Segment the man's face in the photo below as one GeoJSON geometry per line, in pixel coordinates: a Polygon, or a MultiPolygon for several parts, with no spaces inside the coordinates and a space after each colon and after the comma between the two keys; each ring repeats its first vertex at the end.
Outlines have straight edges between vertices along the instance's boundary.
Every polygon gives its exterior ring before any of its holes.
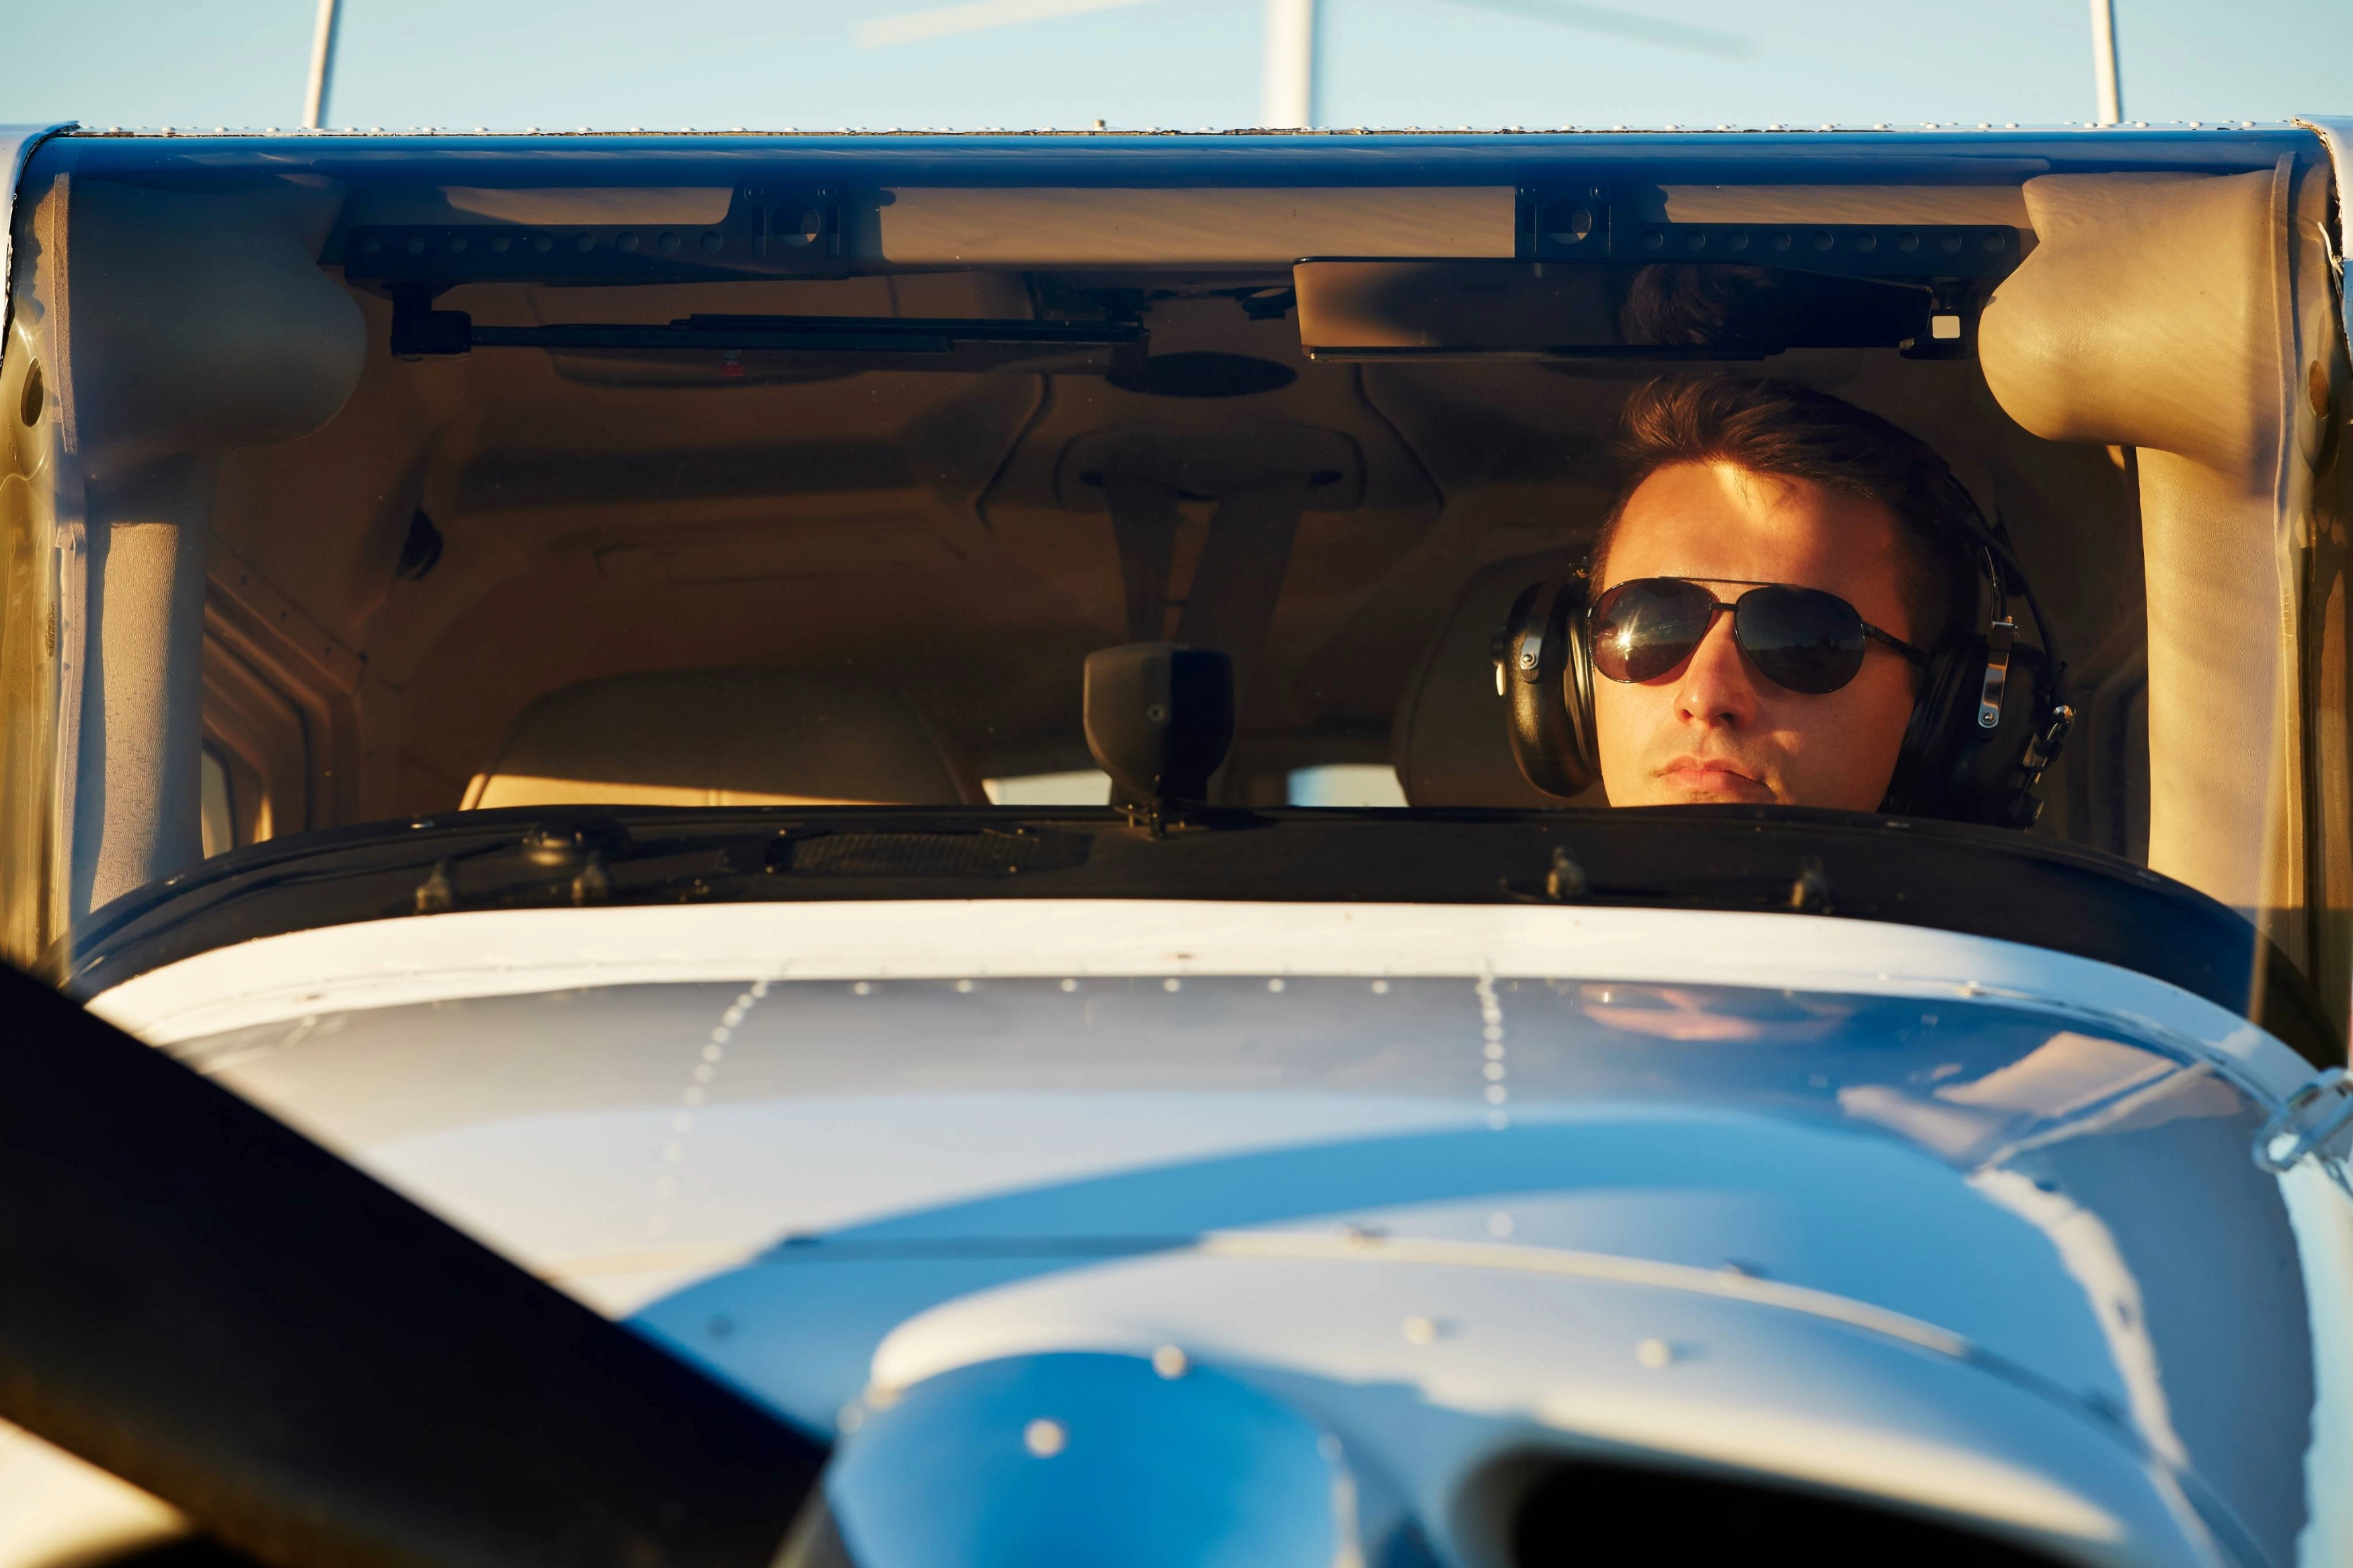
{"type": "MultiPolygon", "coordinates": [[[[1622,684],[1597,675],[1592,686],[1604,791],[1611,805],[1775,803],[1863,810],[1875,808],[1890,783],[1915,699],[1913,667],[1899,654],[1873,641],[1854,680],[1835,692],[1809,696],[1775,686],[1748,665],[1734,641],[1732,616],[1719,613],[1698,649],[1680,667],[1651,681],[1622,684]]],[[[1895,521],[1882,506],[1806,481],[1762,475],[1728,465],[1683,464],[1662,468],[1644,479],[1627,502],[1595,592],[1637,577],[1677,577],[1699,582],[1729,604],[1751,583],[1779,583],[1828,591],[1852,603],[1866,622],[1908,642],[1914,634],[1899,595],[1895,521]]]]}

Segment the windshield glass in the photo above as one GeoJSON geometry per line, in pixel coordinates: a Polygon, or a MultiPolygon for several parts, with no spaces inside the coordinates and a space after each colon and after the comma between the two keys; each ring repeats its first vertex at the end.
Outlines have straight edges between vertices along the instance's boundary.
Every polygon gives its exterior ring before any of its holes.
{"type": "Polygon", "coordinates": [[[2341,1041],[2348,984],[2342,471],[2330,434],[2346,373],[2318,144],[2298,134],[2237,132],[2102,143],[1922,138],[1917,157],[1831,138],[1816,153],[1623,139],[1383,139],[1243,156],[1245,142],[628,139],[258,142],[65,136],[37,153],[18,205],[5,381],[5,835],[7,954],[88,990],[256,934],[497,906],[827,897],[1178,896],[1658,902],[1915,921],[2135,963],[2272,1025],[2266,995],[2341,1041]],[[1723,835],[1624,807],[1722,798],[1746,826],[1723,835]],[[1212,665],[1089,664],[1104,650],[1165,643],[1215,651],[1212,665]],[[2221,953],[2222,979],[2130,952],[2221,953]],[[1357,837],[1314,838],[1331,807],[1359,810],[1357,837]],[[2161,896],[2148,942],[2116,935],[2161,896]]]}

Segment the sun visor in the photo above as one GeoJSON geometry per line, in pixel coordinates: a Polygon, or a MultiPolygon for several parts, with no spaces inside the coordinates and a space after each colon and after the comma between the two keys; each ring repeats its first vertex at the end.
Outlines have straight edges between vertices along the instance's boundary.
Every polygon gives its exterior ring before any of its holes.
{"type": "Polygon", "coordinates": [[[64,384],[83,461],[98,471],[157,456],[268,444],[305,436],[334,416],[357,384],[367,347],[359,306],[314,260],[343,197],[339,188],[277,182],[236,194],[174,192],[111,182],[77,180],[55,198],[67,204],[62,232],[70,287],[68,376],[64,384]]]}
{"type": "Polygon", "coordinates": [[[1635,358],[1753,361],[1795,347],[1910,346],[1932,341],[1932,292],[1926,286],[1755,265],[1523,260],[1304,261],[1293,268],[1303,347],[1316,360],[1635,358]]]}
{"type": "Polygon", "coordinates": [[[2274,174],[2268,171],[2221,177],[2162,174],[2047,175],[2025,182],[2022,194],[2040,245],[1999,288],[1981,316],[1979,351],[1988,384],[2006,413],[2043,439],[2153,448],[2183,456],[2209,469],[2243,476],[2264,489],[2280,445],[2280,342],[2273,323],[2281,310],[2274,174]]]}
{"type": "MultiPolygon", "coordinates": [[[[1028,267],[1137,266],[1286,266],[1303,257],[1510,258],[1515,253],[1517,192],[1510,185],[1481,187],[1138,188],[898,188],[881,194],[880,205],[852,219],[875,224],[871,255],[892,264],[1028,267]]],[[[852,241],[860,255],[870,254],[864,236],[852,241]]]]}
{"type": "Polygon", "coordinates": [[[561,227],[634,226],[656,230],[662,226],[715,226],[724,222],[735,202],[732,186],[549,186],[507,187],[388,184],[354,191],[342,219],[350,227],[490,225],[561,227]]]}

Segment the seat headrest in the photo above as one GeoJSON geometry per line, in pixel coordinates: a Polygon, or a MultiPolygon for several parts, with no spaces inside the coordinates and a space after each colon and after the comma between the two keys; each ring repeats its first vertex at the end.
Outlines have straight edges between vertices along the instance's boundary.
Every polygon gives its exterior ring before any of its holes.
{"type": "Polygon", "coordinates": [[[1526,781],[1511,754],[1503,709],[1493,682],[1493,638],[1520,591],[1534,582],[1562,577],[1577,567],[1580,552],[1565,551],[1509,561],[1482,569],[1472,577],[1408,683],[1392,722],[1392,759],[1409,805],[1418,806],[1549,807],[1606,805],[1598,787],[1570,803],[1539,791],[1526,781]]]}
{"type": "Polygon", "coordinates": [[[851,803],[965,804],[984,799],[978,784],[900,692],[886,684],[832,672],[734,668],[631,674],[584,682],[543,696],[527,708],[465,796],[463,809],[561,805],[720,805],[851,803]]]}

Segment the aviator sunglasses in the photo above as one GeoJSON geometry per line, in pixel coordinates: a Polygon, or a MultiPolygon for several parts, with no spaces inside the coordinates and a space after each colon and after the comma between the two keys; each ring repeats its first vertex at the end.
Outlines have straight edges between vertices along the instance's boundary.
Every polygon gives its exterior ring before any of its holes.
{"type": "MultiPolygon", "coordinates": [[[[1628,684],[1653,680],[1676,669],[1698,649],[1720,611],[1732,614],[1734,641],[1749,665],[1768,681],[1793,692],[1816,696],[1836,691],[1850,683],[1861,668],[1868,645],[1875,640],[1924,668],[1929,660],[1921,650],[1863,620],[1849,601],[1827,592],[1781,584],[1755,583],[1729,604],[1695,581],[1665,577],[1632,579],[1609,588],[1588,610],[1588,644],[1594,668],[1611,680],[1628,684]]],[[[1748,580],[1713,580],[1746,584],[1748,580]]]]}

